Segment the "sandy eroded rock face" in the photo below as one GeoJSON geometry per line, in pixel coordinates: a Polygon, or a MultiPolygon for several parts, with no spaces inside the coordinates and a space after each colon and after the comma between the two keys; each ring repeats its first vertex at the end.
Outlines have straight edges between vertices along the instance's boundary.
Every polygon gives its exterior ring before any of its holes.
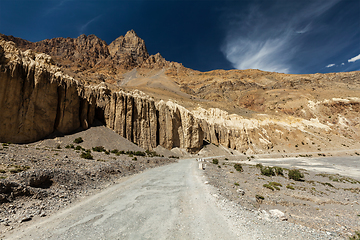
{"type": "Polygon", "coordinates": [[[79,125],[78,117],[79,111],[73,112],[80,105],[80,101],[77,91],[79,84],[76,80],[63,74],[58,67],[54,66],[51,57],[45,54],[35,54],[30,50],[23,52],[15,48],[14,44],[11,42],[0,41],[1,64],[0,79],[0,106],[1,110],[0,115],[0,141],[21,142],[28,142],[37,140],[45,137],[56,129],[63,132],[69,132],[75,130],[79,125]],[[61,104],[57,103],[61,100],[61,104]]]}
{"type": "Polygon", "coordinates": [[[140,91],[129,93],[123,91],[113,92],[103,83],[97,86],[91,86],[85,87],[76,80],[62,73],[60,68],[55,66],[50,56],[43,54],[36,54],[29,50],[23,52],[17,49],[12,42],[6,42],[2,40],[0,46],[1,69],[0,74],[0,110],[0,142],[14,142],[18,143],[35,141],[43,138],[56,130],[63,133],[69,133],[80,127],[88,128],[96,117],[103,121],[107,126],[122,136],[146,149],[154,149],[158,144],[167,148],[179,147],[194,151],[200,149],[202,145],[203,133],[197,121],[188,110],[171,102],[155,104],[154,100],[140,91]]]}

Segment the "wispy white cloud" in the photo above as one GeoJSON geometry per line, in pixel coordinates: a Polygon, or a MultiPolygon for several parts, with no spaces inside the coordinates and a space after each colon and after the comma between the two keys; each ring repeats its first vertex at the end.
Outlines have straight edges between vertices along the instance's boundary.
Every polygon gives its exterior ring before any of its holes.
{"type": "Polygon", "coordinates": [[[274,4],[270,6],[270,10],[261,6],[261,3],[251,5],[247,10],[247,14],[242,13],[234,14],[228,19],[229,26],[227,30],[227,35],[221,49],[226,58],[231,62],[234,68],[241,69],[255,68],[261,70],[288,73],[293,71],[291,61],[297,58],[300,50],[297,44],[298,38],[300,38],[313,30],[312,23],[318,17],[325,13],[340,0],[330,0],[325,2],[321,0],[315,0],[313,1],[308,1],[304,4],[297,3],[299,8],[290,4],[286,5],[284,1],[274,1],[274,4]]]}
{"type": "Polygon", "coordinates": [[[73,1],[71,0],[62,0],[60,1],[51,1],[55,3],[56,3],[56,4],[45,11],[44,16],[45,14],[45,16],[53,13],[58,10],[64,6],[66,2],[73,1]]]}
{"type": "Polygon", "coordinates": [[[354,61],[360,60],[360,54],[348,60],[348,62],[356,62],[354,61]]]}
{"type": "Polygon", "coordinates": [[[97,16],[86,22],[86,23],[81,26],[80,27],[79,31],[79,35],[84,34],[85,31],[88,26],[92,23],[98,20],[102,15],[99,15],[97,16]]]}
{"type": "Polygon", "coordinates": [[[330,68],[335,66],[335,64],[330,64],[326,66],[326,68],[330,68]]]}
{"type": "Polygon", "coordinates": [[[346,63],[341,63],[342,66],[346,65],[344,64],[346,63]]]}

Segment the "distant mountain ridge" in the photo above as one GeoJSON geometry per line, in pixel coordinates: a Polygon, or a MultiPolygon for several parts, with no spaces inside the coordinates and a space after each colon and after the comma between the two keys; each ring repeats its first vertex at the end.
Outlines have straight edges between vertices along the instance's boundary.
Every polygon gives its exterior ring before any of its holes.
{"type": "Polygon", "coordinates": [[[95,67],[98,63],[102,66],[109,65],[126,69],[131,69],[135,67],[140,67],[144,64],[149,68],[156,67],[156,63],[168,65],[169,64],[159,53],[149,59],[149,54],[146,48],[144,40],[139,37],[134,30],[130,30],[124,36],[120,36],[111,43],[109,45],[103,40],[94,35],[81,35],[76,38],[59,38],[47,39],[37,42],[32,42],[11,36],[0,34],[0,37],[7,41],[12,41],[22,50],[32,49],[36,52],[45,53],[51,56],[58,62],[65,67],[88,69],[95,67]]]}

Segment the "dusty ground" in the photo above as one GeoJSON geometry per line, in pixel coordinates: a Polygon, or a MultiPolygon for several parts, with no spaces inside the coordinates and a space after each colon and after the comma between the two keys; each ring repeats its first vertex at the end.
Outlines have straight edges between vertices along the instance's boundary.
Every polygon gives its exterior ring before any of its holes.
{"type": "MultiPolygon", "coordinates": [[[[80,157],[83,150],[74,150],[78,145],[87,150],[97,146],[104,146],[106,150],[145,151],[100,124],[86,131],[82,131],[66,136],[52,136],[48,139],[30,144],[0,144],[0,195],[1,199],[0,210],[0,233],[6,233],[16,230],[27,221],[51,215],[74,202],[79,201],[84,197],[92,195],[108,187],[116,182],[121,178],[139,172],[143,170],[176,161],[169,156],[185,154],[179,148],[170,151],[160,147],[156,149],[157,153],[166,157],[147,157],[91,151],[94,160],[85,159],[80,157]],[[74,139],[82,137],[83,142],[79,144],[73,143],[74,139]]],[[[198,155],[202,157],[208,156],[206,169],[203,173],[208,177],[208,182],[216,188],[218,194],[245,209],[259,213],[258,218],[267,221],[269,209],[278,209],[285,213],[287,221],[326,232],[329,236],[346,238],[355,232],[360,230],[360,178],[339,176],[332,174],[323,174],[309,170],[320,166],[315,157],[304,157],[302,153],[288,153],[284,155],[258,155],[254,156],[236,155],[235,151],[209,144],[198,155]],[[293,158],[303,165],[304,181],[293,181],[288,178],[288,170],[284,169],[283,175],[269,177],[262,175],[260,169],[254,165],[260,163],[271,166],[277,165],[286,168],[293,168],[287,161],[293,158]],[[281,184],[277,186],[280,190],[272,190],[262,185],[274,182],[281,184]],[[234,163],[241,163],[244,172],[235,171],[234,163]],[[213,165],[211,156],[218,156],[219,163],[213,165]],[[257,199],[256,195],[263,196],[264,200],[257,199]]],[[[338,156],[345,155],[354,159],[359,151],[354,150],[349,152],[321,152],[327,156],[338,156]]],[[[335,171],[340,159],[333,162],[319,164],[325,166],[329,169],[333,164],[335,171]]],[[[352,172],[347,173],[357,174],[355,167],[352,172]]],[[[320,152],[311,154],[319,157],[320,152]]]]}
{"type": "MultiPolygon", "coordinates": [[[[229,157],[217,157],[219,164],[212,164],[212,158],[207,158],[206,168],[205,173],[210,184],[218,188],[219,194],[234,202],[251,210],[264,210],[267,212],[272,209],[277,209],[285,213],[287,221],[327,232],[331,236],[340,236],[347,238],[356,232],[360,230],[360,179],[315,171],[300,169],[304,176],[299,182],[288,178],[289,169],[283,168],[283,175],[267,176],[261,174],[260,166],[253,165],[252,161],[262,162],[254,156],[243,157],[229,157]],[[233,167],[237,163],[241,165],[243,171],[238,171],[233,167]],[[272,185],[272,189],[268,188],[265,184],[272,185]]],[[[267,165],[273,166],[277,164],[273,162],[267,165]]]]}
{"type": "Polygon", "coordinates": [[[133,154],[120,154],[91,151],[92,159],[85,159],[80,156],[85,150],[75,150],[76,147],[87,149],[102,145],[106,150],[130,151],[144,153],[145,150],[126,140],[117,134],[102,126],[96,126],[86,131],[79,132],[68,136],[59,136],[30,144],[13,144],[1,143],[0,148],[0,232],[3,233],[15,229],[24,222],[29,221],[37,217],[45,217],[79,199],[85,196],[91,195],[111,185],[120,178],[140,172],[147,169],[176,161],[168,156],[173,153],[165,149],[159,149],[161,154],[168,157],[155,156],[137,156],[133,154]],[[83,142],[78,144],[73,142],[77,137],[82,137],[83,142]]]}
{"type": "Polygon", "coordinates": [[[320,232],[271,217],[267,219],[263,218],[263,213],[256,211],[249,211],[240,206],[229,201],[218,195],[216,190],[213,186],[206,184],[204,172],[197,168],[197,163],[194,158],[180,160],[176,163],[154,168],[128,178],[63,210],[51,216],[25,223],[17,230],[5,235],[6,239],[117,239],[212,239],[216,240],[221,239],[231,240],[240,239],[244,240],[257,239],[265,240],[280,239],[312,239],[339,239],[322,232],[320,232]]]}

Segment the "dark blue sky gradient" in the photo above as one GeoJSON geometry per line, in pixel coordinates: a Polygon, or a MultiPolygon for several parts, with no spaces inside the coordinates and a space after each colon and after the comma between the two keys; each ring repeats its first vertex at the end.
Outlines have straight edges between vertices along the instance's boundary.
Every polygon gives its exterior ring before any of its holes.
{"type": "Polygon", "coordinates": [[[207,0],[197,1],[167,1],[137,0],[126,1],[104,0],[99,1],[65,0],[0,0],[0,33],[35,41],[57,37],[77,37],[81,34],[94,34],[109,43],[132,28],[145,42],[150,54],[161,53],[167,60],[179,62],[190,68],[203,71],[218,69],[237,69],[255,68],[263,70],[292,73],[305,73],[351,71],[360,70],[360,59],[349,62],[348,60],[360,55],[360,0],[272,0],[232,1],[228,0],[216,1],[207,0]]]}

